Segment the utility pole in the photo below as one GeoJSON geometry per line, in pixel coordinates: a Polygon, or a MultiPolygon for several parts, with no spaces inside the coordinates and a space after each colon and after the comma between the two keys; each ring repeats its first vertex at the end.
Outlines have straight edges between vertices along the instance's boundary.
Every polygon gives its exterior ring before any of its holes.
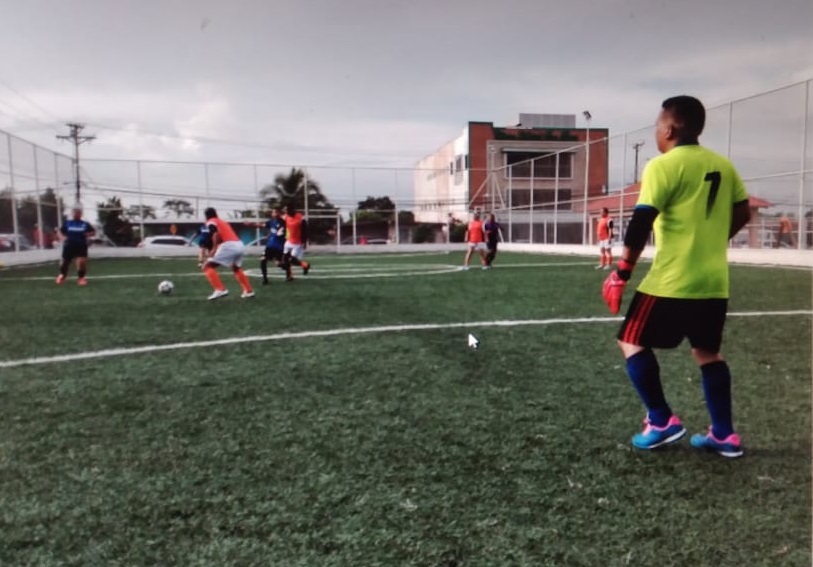
{"type": "Polygon", "coordinates": [[[638,162],[640,148],[644,145],[644,140],[636,143],[632,146],[635,152],[634,171],[634,184],[638,182],[638,170],[639,172],[638,166],[639,160],[638,162]]]}
{"type": "Polygon", "coordinates": [[[81,203],[80,194],[81,189],[79,155],[79,145],[94,140],[96,136],[82,136],[78,134],[84,129],[84,124],[72,123],[66,123],[71,132],[67,135],[57,135],[57,139],[62,140],[68,140],[73,142],[75,151],[74,163],[75,169],[75,190],[76,204],[81,203]]]}

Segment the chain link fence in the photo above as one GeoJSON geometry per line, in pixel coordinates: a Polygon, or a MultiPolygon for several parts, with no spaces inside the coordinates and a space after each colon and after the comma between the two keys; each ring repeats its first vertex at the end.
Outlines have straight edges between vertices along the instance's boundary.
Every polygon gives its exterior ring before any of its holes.
{"type": "MultiPolygon", "coordinates": [[[[238,222],[255,222],[266,217],[268,197],[290,197],[307,216],[325,224],[324,244],[349,245],[384,243],[453,242],[460,238],[475,201],[482,211],[497,214],[507,241],[520,243],[595,244],[595,226],[602,207],[608,207],[617,225],[616,238],[620,240],[636,201],[640,174],[647,161],[657,155],[653,126],[591,141],[590,151],[583,142],[572,142],[542,157],[506,166],[490,163],[479,171],[464,164],[465,171],[485,173],[485,182],[451,199],[417,199],[415,178],[450,175],[448,168],[438,169],[296,165],[181,162],[119,159],[112,160],[82,159],[81,186],[77,191],[73,159],[0,131],[0,252],[53,247],[55,229],[78,197],[88,219],[105,226],[99,243],[134,245],[147,236],[201,221],[203,208],[213,205],[222,217],[238,222]],[[586,179],[582,176],[591,159],[607,160],[607,182],[598,194],[585,192],[586,179]],[[299,169],[309,190],[288,190],[278,182],[299,169]],[[414,211],[437,208],[437,223],[415,223],[414,211]],[[358,210],[363,201],[369,201],[369,210],[358,210]]],[[[743,177],[752,198],[753,221],[731,242],[734,247],[813,249],[813,104],[810,80],[707,109],[707,124],[700,143],[732,159],[743,177]]]]}

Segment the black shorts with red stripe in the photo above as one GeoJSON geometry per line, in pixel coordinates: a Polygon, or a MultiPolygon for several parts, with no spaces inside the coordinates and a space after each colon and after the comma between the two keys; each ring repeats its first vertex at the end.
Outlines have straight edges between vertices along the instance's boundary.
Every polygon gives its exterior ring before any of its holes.
{"type": "Polygon", "coordinates": [[[728,299],[689,299],[657,297],[640,292],[636,292],[631,302],[617,338],[623,342],[648,348],[675,348],[687,337],[692,347],[717,354],[720,350],[727,311],[728,299]]]}

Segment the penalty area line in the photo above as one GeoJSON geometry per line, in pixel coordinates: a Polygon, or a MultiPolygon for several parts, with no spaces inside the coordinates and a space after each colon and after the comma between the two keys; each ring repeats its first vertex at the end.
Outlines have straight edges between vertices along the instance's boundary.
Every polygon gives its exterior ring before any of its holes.
{"type": "MultiPolygon", "coordinates": [[[[547,319],[510,320],[392,325],[332,329],[316,331],[289,332],[266,335],[260,335],[158,345],[150,345],[99,350],[51,356],[0,361],[0,368],[10,368],[31,365],[36,365],[133,355],[156,352],[248,343],[277,341],[337,336],[433,330],[458,329],[462,328],[469,329],[503,327],[538,326],[569,324],[607,323],[623,321],[623,316],[602,317],[556,318],[547,319]]],[[[748,317],[813,315],[813,310],[789,310],[787,311],[767,311],[728,313],[729,317],[748,317]]]]}

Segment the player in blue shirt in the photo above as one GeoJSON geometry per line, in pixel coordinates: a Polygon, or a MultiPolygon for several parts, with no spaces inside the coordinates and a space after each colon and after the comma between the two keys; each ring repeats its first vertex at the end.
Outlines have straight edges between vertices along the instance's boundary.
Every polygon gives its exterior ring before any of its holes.
{"type": "Polygon", "coordinates": [[[265,227],[268,231],[268,235],[265,249],[260,264],[263,280],[263,285],[268,285],[267,268],[267,264],[269,260],[274,262],[274,265],[283,269],[283,251],[285,242],[286,226],[285,221],[283,220],[280,208],[274,208],[271,212],[271,218],[266,222],[265,227]]]}
{"type": "Polygon", "coordinates": [[[263,285],[269,285],[267,266],[269,261],[273,261],[275,266],[285,270],[284,255],[284,247],[286,239],[286,224],[280,207],[276,207],[271,210],[269,220],[264,223],[245,223],[246,225],[268,230],[265,248],[260,261],[260,266],[263,279],[263,285]]]}
{"type": "Polygon", "coordinates": [[[78,204],[72,208],[72,218],[66,220],[60,229],[63,241],[62,261],[60,265],[59,274],[56,280],[57,285],[61,285],[65,281],[68,269],[72,261],[76,259],[78,281],[78,285],[83,286],[87,285],[86,275],[88,251],[88,238],[96,234],[92,225],[82,218],[82,206],[78,204]]]}
{"type": "Polygon", "coordinates": [[[202,268],[207,258],[211,253],[213,243],[208,225],[204,223],[198,229],[192,239],[199,236],[198,243],[199,248],[198,259],[198,268],[202,268]]]}
{"type": "Polygon", "coordinates": [[[497,253],[497,248],[498,242],[503,240],[500,222],[498,223],[494,214],[491,214],[488,221],[484,224],[484,230],[486,234],[486,244],[487,248],[486,261],[486,267],[490,268],[497,253]]]}

